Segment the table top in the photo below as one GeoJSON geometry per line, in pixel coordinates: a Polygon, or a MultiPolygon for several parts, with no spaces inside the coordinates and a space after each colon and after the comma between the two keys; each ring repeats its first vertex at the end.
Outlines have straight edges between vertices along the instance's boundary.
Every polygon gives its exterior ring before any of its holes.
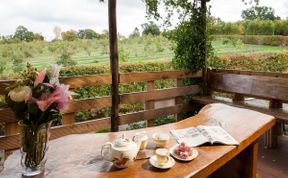
{"type": "MultiPolygon", "coordinates": [[[[82,177],[88,178],[103,177],[140,177],[142,178],[147,177],[151,178],[156,177],[206,177],[226,163],[255,141],[275,124],[275,117],[249,110],[237,108],[218,103],[205,106],[197,115],[176,123],[169,124],[157,127],[152,127],[139,130],[118,132],[116,133],[87,134],[70,135],[50,141],[49,149],[47,154],[48,158],[46,165],[45,177],[50,178],[67,177],[71,178],[82,177]],[[168,133],[173,129],[185,128],[198,125],[214,125],[219,124],[241,144],[238,146],[231,146],[219,145],[209,146],[209,145],[197,147],[200,156],[190,162],[176,162],[175,166],[167,170],[160,170],[154,167],[150,164],[148,159],[138,160],[130,167],[123,169],[114,168],[111,163],[102,159],[100,155],[101,146],[107,141],[111,141],[120,136],[124,133],[128,136],[132,137],[137,131],[145,130],[151,138],[152,134],[160,131],[168,133]]],[[[1,178],[14,178],[21,177],[20,158],[20,152],[16,151],[5,160],[4,169],[0,175],[1,178]]],[[[170,148],[176,144],[176,140],[171,136],[167,147],[170,148]]]]}

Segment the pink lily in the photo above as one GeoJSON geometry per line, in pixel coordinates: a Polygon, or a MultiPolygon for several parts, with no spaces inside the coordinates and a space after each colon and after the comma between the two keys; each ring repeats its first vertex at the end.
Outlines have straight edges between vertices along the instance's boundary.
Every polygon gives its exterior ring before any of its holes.
{"type": "Polygon", "coordinates": [[[34,86],[36,86],[44,81],[46,74],[46,69],[43,70],[37,74],[36,78],[34,82],[34,86]]]}

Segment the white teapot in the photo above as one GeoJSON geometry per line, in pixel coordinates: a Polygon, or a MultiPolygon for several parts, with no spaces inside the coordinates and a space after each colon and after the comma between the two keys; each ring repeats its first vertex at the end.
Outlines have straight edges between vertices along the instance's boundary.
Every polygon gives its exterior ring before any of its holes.
{"type": "Polygon", "coordinates": [[[138,136],[133,136],[133,141],[123,135],[123,136],[117,139],[113,142],[108,142],[103,145],[101,149],[101,156],[106,160],[113,162],[113,165],[117,167],[118,168],[125,168],[130,166],[133,165],[134,161],[135,160],[139,150],[141,142],[138,140],[140,140],[138,136]]]}

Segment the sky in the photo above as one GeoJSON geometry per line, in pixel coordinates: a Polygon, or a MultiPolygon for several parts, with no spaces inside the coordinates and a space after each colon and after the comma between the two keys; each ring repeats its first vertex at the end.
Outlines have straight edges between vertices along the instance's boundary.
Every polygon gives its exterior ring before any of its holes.
{"type": "MultiPolygon", "coordinates": [[[[56,26],[60,27],[62,31],[66,31],[72,29],[76,30],[90,28],[100,33],[105,29],[108,29],[108,14],[107,3],[99,3],[99,0],[1,0],[0,11],[0,35],[6,35],[13,34],[17,26],[22,25],[26,27],[31,31],[42,34],[46,40],[50,40],[54,38],[53,28],[56,26]]],[[[118,0],[117,3],[118,33],[128,36],[133,30],[136,27],[140,28],[143,23],[147,22],[145,15],[145,6],[141,0],[118,0]]],[[[211,11],[212,15],[220,18],[225,21],[236,21],[241,19],[241,10],[248,8],[239,0],[211,0],[208,4],[212,6],[211,11]]],[[[270,6],[274,8],[277,15],[283,18],[288,17],[288,0],[260,0],[260,5],[270,6]]]]}

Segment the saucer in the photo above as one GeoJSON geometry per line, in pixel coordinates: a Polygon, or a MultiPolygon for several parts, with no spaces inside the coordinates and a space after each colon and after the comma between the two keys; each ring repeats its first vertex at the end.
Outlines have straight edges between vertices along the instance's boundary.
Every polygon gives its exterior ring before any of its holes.
{"type": "Polygon", "coordinates": [[[190,161],[194,159],[198,156],[198,151],[196,149],[192,148],[192,155],[188,157],[185,159],[181,158],[177,155],[174,153],[174,151],[178,145],[178,144],[176,145],[171,148],[170,149],[169,151],[172,156],[178,160],[183,161],[190,161]]]}
{"type": "Polygon", "coordinates": [[[156,158],[156,155],[152,156],[149,160],[150,164],[155,167],[161,169],[168,169],[174,166],[175,165],[175,161],[171,156],[167,157],[169,158],[168,162],[164,165],[159,165],[159,164],[156,158]]]}

